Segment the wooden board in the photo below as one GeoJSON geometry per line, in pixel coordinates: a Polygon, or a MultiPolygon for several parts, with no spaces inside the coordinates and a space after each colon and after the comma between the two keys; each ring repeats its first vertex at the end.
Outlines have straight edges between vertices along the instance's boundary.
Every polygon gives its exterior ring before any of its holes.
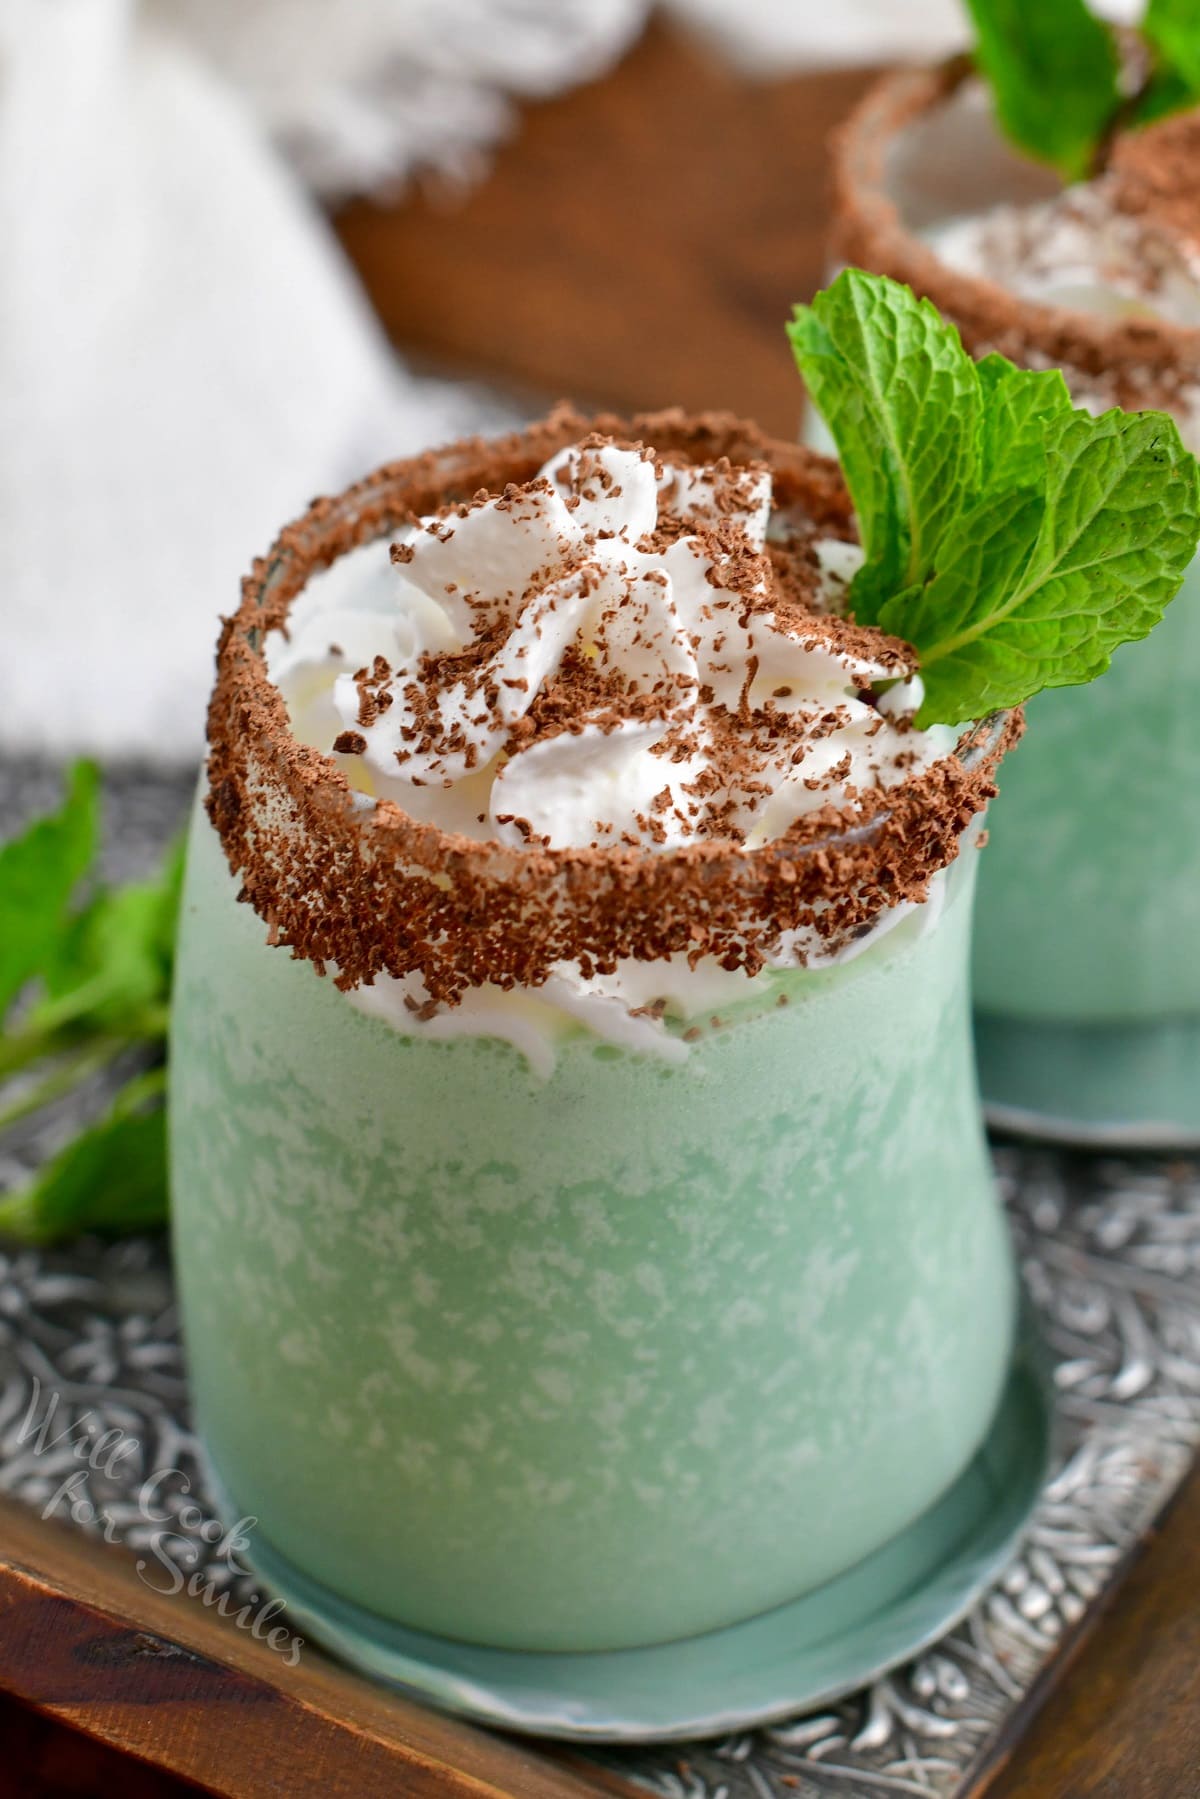
{"type": "MultiPolygon", "coordinates": [[[[0,1689],[105,1748],[85,1747],[70,1731],[50,1731],[0,1703],[0,1793],[167,1799],[192,1789],[133,1768],[129,1755],[230,1799],[357,1799],[393,1793],[419,1799],[583,1799],[634,1791],[612,1777],[424,1710],[333,1665],[308,1644],[296,1669],[189,1598],[155,1594],[137,1578],[132,1559],[0,1500],[0,1689]]],[[[1089,1635],[1055,1663],[1025,1709],[972,1799],[1129,1799],[1196,1799],[1200,1792],[1200,1471],[1195,1473],[1105,1615],[1093,1615],[1089,1635]]]]}
{"type": "Polygon", "coordinates": [[[1200,1794],[1200,1467],[1193,1472],[1168,1515],[1151,1536],[1110,1606],[1090,1615],[1088,1636],[1049,1670],[1049,1678],[1018,1719],[1004,1753],[979,1790],[991,1799],[1197,1799],[1200,1794]]]}
{"type": "Polygon", "coordinates": [[[364,1795],[403,1793],[407,1799],[592,1799],[606,1788],[525,1746],[417,1706],[334,1665],[307,1643],[296,1667],[186,1594],[170,1598],[139,1579],[133,1558],[0,1500],[0,1689],[101,1741],[233,1799],[363,1799],[364,1795]]]}
{"type": "Polygon", "coordinates": [[[795,435],[801,409],[800,389],[783,329],[794,301],[809,297],[825,273],[826,202],[824,140],[870,78],[861,71],[812,74],[771,83],[750,83],[699,44],[658,25],[609,80],[530,110],[485,183],[456,200],[447,193],[390,207],[364,201],[349,207],[337,221],[339,233],[392,337],[452,366],[527,386],[543,395],[643,409],[667,405],[732,409],[783,435],[795,435]]]}

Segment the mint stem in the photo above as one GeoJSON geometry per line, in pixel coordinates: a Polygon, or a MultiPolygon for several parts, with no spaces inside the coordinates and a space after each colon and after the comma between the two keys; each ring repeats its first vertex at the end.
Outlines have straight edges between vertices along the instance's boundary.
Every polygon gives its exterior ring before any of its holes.
{"type": "Polygon", "coordinates": [[[31,1184],[0,1196],[0,1237],[27,1244],[37,1244],[45,1241],[48,1235],[40,1220],[36,1191],[31,1184]]]}
{"type": "Polygon", "coordinates": [[[55,1032],[27,1027],[0,1040],[0,1080],[17,1073],[34,1062],[52,1056],[68,1047],[69,1040],[55,1032]]]}
{"type": "Polygon", "coordinates": [[[21,1120],[34,1114],[110,1063],[132,1041],[127,1038],[117,1037],[81,1045],[73,1052],[69,1052],[40,1080],[6,1107],[0,1107],[0,1133],[21,1120]]]}
{"type": "Polygon", "coordinates": [[[118,1096],[113,1108],[114,1116],[127,1117],[144,1105],[147,1100],[164,1098],[167,1087],[167,1069],[164,1063],[147,1070],[126,1085],[118,1096]]]}
{"type": "MultiPolygon", "coordinates": [[[[23,1028],[0,1038],[0,1082],[38,1061],[58,1056],[78,1046],[78,1033],[72,1028],[82,1020],[73,1016],[74,1008],[64,1008],[61,1013],[47,1009],[38,1011],[36,1018],[23,1028]]],[[[88,1039],[89,1044],[100,1043],[128,1046],[144,1041],[151,1045],[166,1034],[169,1016],[168,1006],[162,1004],[147,1006],[126,1022],[123,1030],[88,1039]]]]}

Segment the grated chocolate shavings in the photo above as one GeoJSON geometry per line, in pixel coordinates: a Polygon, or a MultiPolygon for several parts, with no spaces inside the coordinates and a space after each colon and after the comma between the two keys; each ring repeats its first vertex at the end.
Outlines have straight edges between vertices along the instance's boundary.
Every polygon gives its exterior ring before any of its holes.
{"type": "MultiPolygon", "coordinates": [[[[651,961],[679,954],[757,973],[783,933],[809,927],[832,949],[849,940],[894,903],[925,898],[930,879],[958,855],[961,832],[992,796],[997,762],[1021,731],[1020,714],[978,726],[949,754],[895,787],[856,795],[852,808],[821,805],[763,848],[743,850],[734,835],[654,851],[620,841],[586,848],[552,848],[534,836],[518,847],[467,838],[418,820],[390,801],[363,802],[333,758],[293,739],[283,699],[268,676],[262,645],[266,633],[285,626],[290,607],[312,574],[351,550],[423,516],[528,483],[557,450],[595,432],[619,442],[647,442],[681,469],[727,458],[732,471],[768,465],[779,504],[803,509],[817,532],[849,539],[855,534],[850,504],[835,463],[804,449],[766,439],[754,428],[726,415],[661,414],[586,420],[564,407],[522,433],[488,443],[472,440],[384,467],[337,498],[317,500],[245,579],[239,611],[224,622],[209,716],[208,809],[242,893],[295,955],[334,969],[340,988],[420,972],[431,1004],[454,1004],[471,985],[538,986],[564,960],[590,978],[628,957],[651,961]]],[[[362,705],[377,704],[387,664],[381,659],[356,674],[362,705]]],[[[810,633],[843,643],[851,625],[810,615],[810,633]]],[[[749,708],[751,729],[768,735],[778,727],[771,707],[749,708]]],[[[721,779],[736,782],[739,756],[732,725],[721,779]]]]}

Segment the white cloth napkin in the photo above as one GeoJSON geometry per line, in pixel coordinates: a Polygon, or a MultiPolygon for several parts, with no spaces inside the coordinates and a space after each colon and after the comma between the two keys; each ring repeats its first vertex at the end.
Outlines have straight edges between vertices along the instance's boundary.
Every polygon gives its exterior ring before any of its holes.
{"type": "Polygon", "coordinates": [[[484,166],[481,152],[515,127],[519,117],[512,100],[544,98],[600,74],[618,59],[644,24],[651,0],[147,0],[150,15],[179,33],[235,86],[310,186],[328,196],[396,186],[417,170],[432,169],[451,177],[471,177],[484,166]]]}
{"type": "MultiPolygon", "coordinates": [[[[964,0],[834,0],[709,0],[666,0],[667,9],[715,39],[721,51],[746,71],[758,75],[782,74],[785,70],[922,60],[941,56],[964,47],[972,35],[964,0]]],[[[1096,12],[1126,23],[1141,15],[1146,0],[1088,0],[1096,12]]]]}
{"type": "MultiPolygon", "coordinates": [[[[131,0],[0,0],[0,661],[0,749],[186,759],[199,753],[219,613],[234,609],[239,577],[283,523],[319,492],[335,490],[379,460],[456,435],[480,422],[481,402],[449,384],[414,380],[397,364],[323,221],[268,143],[249,106],[186,35],[187,0],[136,7],[131,0]]],[[[350,21],[355,7],[338,0],[311,49],[333,43],[332,19],[350,21]]],[[[269,0],[260,19],[314,11],[299,0],[269,0]]],[[[233,3],[206,0],[210,25],[235,23],[233,3]]]]}

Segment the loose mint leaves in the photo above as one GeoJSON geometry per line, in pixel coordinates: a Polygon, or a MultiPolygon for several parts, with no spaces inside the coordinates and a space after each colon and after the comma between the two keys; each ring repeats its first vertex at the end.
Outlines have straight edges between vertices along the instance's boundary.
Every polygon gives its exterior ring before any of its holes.
{"type": "Polygon", "coordinates": [[[1010,139],[1031,155],[1056,167],[1068,181],[1090,174],[1097,146],[1104,138],[1120,103],[1117,50],[1112,31],[1079,0],[966,0],[977,33],[976,60],[992,91],[997,117],[1010,139]]]}
{"type": "Polygon", "coordinates": [[[166,1217],[167,1183],[166,1115],[164,1106],[165,1070],[158,1068],[122,1087],[111,1107],[92,1127],[75,1137],[40,1169],[35,1181],[0,1197],[0,1236],[42,1245],[86,1231],[118,1236],[163,1225],[166,1217]]]}
{"type": "Polygon", "coordinates": [[[96,848],[98,772],[90,762],[79,762],[72,771],[63,805],[57,812],[35,822],[22,835],[0,847],[0,1018],[28,979],[53,955],[72,896],[91,862],[96,848]]]}
{"type": "Polygon", "coordinates": [[[71,1098],[92,1120],[38,1169],[27,1183],[0,1196],[0,1234],[40,1243],[87,1229],[122,1234],[166,1218],[164,1065],[166,1027],[182,869],[182,848],[175,848],[152,880],[110,887],[99,884],[92,867],[98,840],[98,774],[89,762],[71,771],[63,805],[0,849],[0,1134],[24,1125],[71,1098]]]}
{"type": "Polygon", "coordinates": [[[1123,90],[1117,40],[1110,26],[1091,12],[1083,0],[965,0],[977,33],[976,62],[992,91],[997,118],[1008,137],[1024,152],[1055,167],[1066,180],[1075,181],[1094,173],[1117,129],[1147,123],[1200,101],[1200,9],[1195,0],[1149,0],[1140,29],[1146,48],[1146,67],[1140,87],[1131,94],[1123,90]]]}
{"type": "Polygon", "coordinates": [[[1109,412],[1099,417],[1072,408],[1061,374],[1020,370],[995,354],[973,364],[954,329],[899,283],[851,269],[796,314],[788,330],[800,370],[834,438],[859,519],[866,559],[849,592],[854,617],[904,638],[917,649],[926,695],[917,722],[957,724],[1024,701],[1044,688],[1083,683],[1105,670],[1116,646],[1147,634],[1177,591],[1200,538],[1200,470],[1167,414],[1109,412]]]}

